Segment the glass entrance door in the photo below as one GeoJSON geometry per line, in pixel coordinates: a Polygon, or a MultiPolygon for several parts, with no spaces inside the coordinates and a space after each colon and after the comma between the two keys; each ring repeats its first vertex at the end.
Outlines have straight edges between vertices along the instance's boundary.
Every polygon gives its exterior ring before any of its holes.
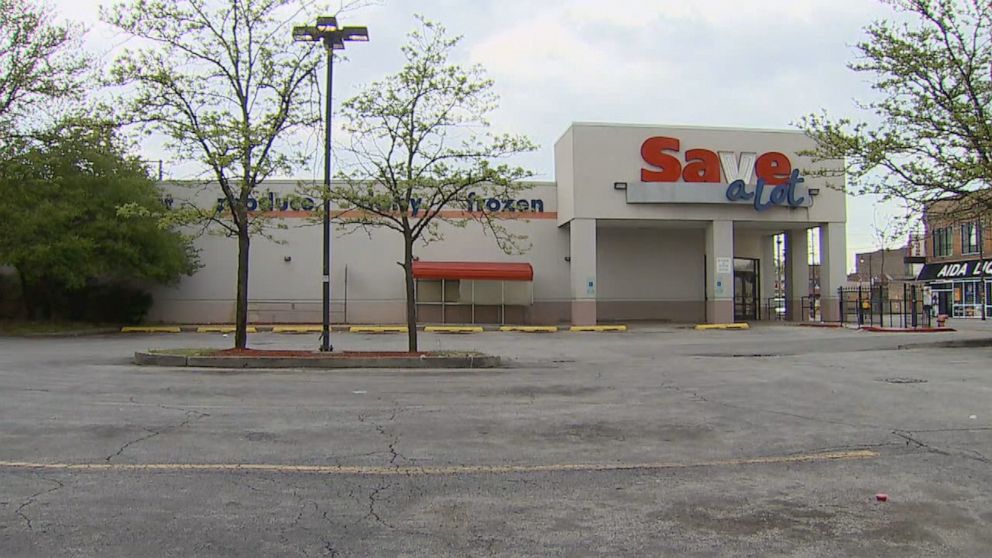
{"type": "Polygon", "coordinates": [[[757,320],[758,316],[759,297],[758,286],[758,259],[734,258],[734,317],[735,321],[757,320]]]}

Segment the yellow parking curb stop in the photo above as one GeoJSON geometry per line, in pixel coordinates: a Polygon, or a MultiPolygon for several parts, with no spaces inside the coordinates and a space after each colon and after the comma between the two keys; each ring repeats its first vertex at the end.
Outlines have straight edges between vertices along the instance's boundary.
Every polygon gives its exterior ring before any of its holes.
{"type": "Polygon", "coordinates": [[[627,331],[627,325],[596,325],[594,326],[572,326],[569,331],[576,332],[623,332],[627,331]]]}
{"type": "MultiPolygon", "coordinates": [[[[236,327],[232,325],[221,325],[219,326],[200,326],[195,329],[197,333],[236,333],[236,327]]],[[[256,327],[250,326],[246,328],[246,333],[257,333],[256,327]]]]}
{"type": "Polygon", "coordinates": [[[121,333],[180,333],[182,329],[178,326],[126,326],[121,328],[121,333]]]}
{"type": "Polygon", "coordinates": [[[322,333],[323,330],[321,325],[285,325],[283,326],[273,326],[272,331],[274,333],[322,333]]]}
{"type": "Polygon", "coordinates": [[[408,330],[407,326],[353,326],[348,330],[352,333],[407,333],[408,330]]]}
{"type": "Polygon", "coordinates": [[[725,323],[721,324],[699,324],[695,326],[695,330],[713,330],[717,329],[722,330],[734,329],[735,330],[746,330],[750,328],[749,323],[725,323]]]}
{"type": "Polygon", "coordinates": [[[430,333],[455,333],[460,334],[475,333],[479,333],[483,332],[483,328],[479,326],[426,326],[423,331],[430,333]]]}

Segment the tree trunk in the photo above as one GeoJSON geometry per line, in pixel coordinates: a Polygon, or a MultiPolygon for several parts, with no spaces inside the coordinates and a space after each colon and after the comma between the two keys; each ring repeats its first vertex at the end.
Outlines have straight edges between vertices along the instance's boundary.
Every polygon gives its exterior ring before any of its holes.
{"type": "Polygon", "coordinates": [[[880,267],[880,274],[879,283],[884,285],[885,281],[885,277],[884,273],[885,265],[886,250],[884,247],[882,250],[882,259],[880,267]]]}
{"type": "Polygon", "coordinates": [[[415,353],[418,349],[415,290],[412,265],[413,261],[413,239],[404,234],[405,247],[404,260],[404,270],[405,278],[406,296],[408,339],[408,350],[415,353]]]}
{"type": "Polygon", "coordinates": [[[21,296],[21,300],[25,317],[29,321],[35,319],[36,308],[34,298],[34,294],[23,271],[18,268],[18,275],[20,280],[21,296]]]}
{"type": "Polygon", "coordinates": [[[247,217],[238,224],[238,245],[239,249],[238,256],[237,291],[235,324],[236,328],[235,339],[235,349],[245,349],[247,344],[248,296],[249,256],[250,240],[248,227],[247,217]]]}

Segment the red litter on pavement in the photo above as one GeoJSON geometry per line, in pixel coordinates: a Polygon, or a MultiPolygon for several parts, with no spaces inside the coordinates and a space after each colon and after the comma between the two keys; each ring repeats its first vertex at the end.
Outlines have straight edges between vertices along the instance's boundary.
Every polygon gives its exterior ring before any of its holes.
{"type": "Polygon", "coordinates": [[[888,499],[888,495],[884,493],[877,493],[875,496],[876,500],[880,502],[886,502],[888,499]]]}

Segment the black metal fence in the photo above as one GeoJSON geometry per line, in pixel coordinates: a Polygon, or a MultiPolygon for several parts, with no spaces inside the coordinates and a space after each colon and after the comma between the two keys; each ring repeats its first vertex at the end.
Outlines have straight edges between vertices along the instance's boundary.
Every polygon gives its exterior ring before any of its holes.
{"type": "Polygon", "coordinates": [[[838,289],[841,322],[869,326],[908,328],[931,327],[930,301],[925,299],[922,285],[905,283],[895,285],[879,284],[870,286],[844,287],[838,289]]]}
{"type": "Polygon", "coordinates": [[[786,316],[786,310],[785,299],[782,297],[773,297],[765,299],[761,316],[761,319],[768,320],[784,320],[786,316]]]}
{"type": "MultiPolygon", "coordinates": [[[[767,320],[786,320],[787,316],[786,301],[784,297],[772,297],[765,300],[763,308],[762,319],[767,320]]],[[[801,308],[796,311],[802,312],[801,321],[819,321],[821,317],[820,299],[818,295],[801,297],[801,308]]]]}
{"type": "Polygon", "coordinates": [[[820,321],[822,317],[820,307],[820,301],[819,296],[806,296],[801,298],[802,313],[804,311],[803,321],[820,321]]]}

